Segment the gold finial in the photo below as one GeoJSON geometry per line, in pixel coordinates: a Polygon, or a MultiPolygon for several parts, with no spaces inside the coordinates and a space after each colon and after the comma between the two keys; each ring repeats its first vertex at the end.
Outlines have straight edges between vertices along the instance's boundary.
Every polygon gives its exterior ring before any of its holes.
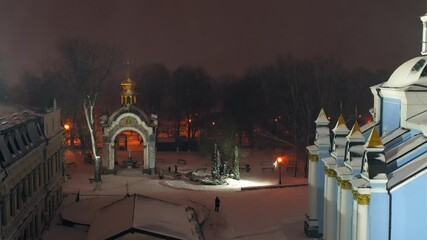
{"type": "Polygon", "coordinates": [[[369,148],[383,147],[383,144],[380,137],[378,132],[375,126],[374,127],[370,135],[366,146],[369,148]]]}
{"type": "Polygon", "coordinates": [[[337,125],[335,126],[339,126],[343,124],[345,125],[345,121],[344,118],[342,114],[341,113],[338,119],[337,125]]]}
{"type": "Polygon", "coordinates": [[[349,135],[350,136],[352,136],[354,133],[359,132],[360,132],[360,127],[357,121],[356,120],[353,126],[349,135]]]}

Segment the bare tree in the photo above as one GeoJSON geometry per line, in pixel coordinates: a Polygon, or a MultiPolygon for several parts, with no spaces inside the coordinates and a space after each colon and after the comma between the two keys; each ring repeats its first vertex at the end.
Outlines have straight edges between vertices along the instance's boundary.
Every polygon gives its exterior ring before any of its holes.
{"type": "Polygon", "coordinates": [[[100,162],[100,156],[98,156],[96,149],[96,136],[94,130],[94,108],[96,101],[97,94],[95,92],[94,96],[87,95],[85,99],[84,98],[84,102],[83,106],[86,120],[91,139],[91,144],[93,155],[95,158],[95,171],[94,176],[95,184],[94,191],[99,190],[101,190],[101,184],[100,186],[101,181],[100,162]]]}
{"type": "Polygon", "coordinates": [[[59,71],[62,75],[65,83],[61,85],[64,89],[61,91],[64,96],[64,101],[62,105],[67,106],[65,114],[71,117],[80,138],[82,150],[86,149],[86,138],[83,114],[81,114],[81,108],[87,96],[91,96],[92,101],[100,91],[105,81],[109,75],[116,60],[117,52],[115,48],[93,43],[87,40],[79,38],[74,38],[70,39],[66,39],[60,42],[59,47],[63,62],[59,71]]]}

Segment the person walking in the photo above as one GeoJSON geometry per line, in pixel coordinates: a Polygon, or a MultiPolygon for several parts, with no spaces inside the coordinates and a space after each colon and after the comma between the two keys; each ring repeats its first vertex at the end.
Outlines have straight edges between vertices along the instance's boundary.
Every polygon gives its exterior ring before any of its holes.
{"type": "Polygon", "coordinates": [[[220,200],[218,196],[215,198],[215,212],[219,212],[220,202],[220,200]]]}

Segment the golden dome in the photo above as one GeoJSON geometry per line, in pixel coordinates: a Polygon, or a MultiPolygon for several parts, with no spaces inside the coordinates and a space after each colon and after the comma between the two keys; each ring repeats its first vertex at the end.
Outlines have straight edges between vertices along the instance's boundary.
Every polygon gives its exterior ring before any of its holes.
{"type": "Polygon", "coordinates": [[[135,82],[130,78],[130,63],[128,60],[126,63],[126,71],[125,78],[122,80],[121,85],[122,89],[121,96],[121,103],[124,104],[128,105],[135,104],[136,102],[136,94],[134,90],[135,86],[135,82]]]}

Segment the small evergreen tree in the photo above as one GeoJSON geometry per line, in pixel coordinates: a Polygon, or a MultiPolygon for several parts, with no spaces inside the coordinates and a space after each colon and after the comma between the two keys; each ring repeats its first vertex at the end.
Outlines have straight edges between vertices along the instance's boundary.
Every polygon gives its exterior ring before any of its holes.
{"type": "Polygon", "coordinates": [[[219,179],[219,165],[217,160],[219,153],[219,151],[217,149],[217,145],[215,142],[214,146],[214,150],[211,159],[211,173],[212,179],[219,179]]]}
{"type": "Polygon", "coordinates": [[[221,157],[220,152],[218,149],[216,152],[216,168],[217,168],[216,172],[218,173],[216,177],[217,180],[220,180],[221,178],[220,171],[221,161],[221,157]]]}
{"type": "Polygon", "coordinates": [[[234,151],[233,165],[233,169],[234,179],[239,180],[240,180],[240,175],[239,164],[239,160],[238,149],[236,145],[234,151]]]}

